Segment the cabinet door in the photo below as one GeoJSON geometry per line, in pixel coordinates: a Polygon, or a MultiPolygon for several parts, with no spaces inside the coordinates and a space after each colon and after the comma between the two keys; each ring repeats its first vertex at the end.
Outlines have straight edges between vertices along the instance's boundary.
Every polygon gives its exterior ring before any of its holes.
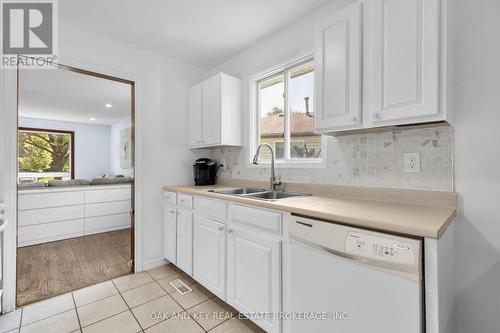
{"type": "Polygon", "coordinates": [[[188,122],[189,144],[190,147],[194,146],[198,146],[202,144],[202,84],[198,84],[191,88],[189,92],[188,122]]]}
{"type": "Polygon", "coordinates": [[[193,245],[193,277],[204,286],[220,298],[225,300],[226,276],[226,230],[225,225],[199,216],[194,216],[194,222],[193,245]]]}
{"type": "Polygon", "coordinates": [[[193,215],[190,213],[178,211],[177,216],[177,266],[185,272],[190,275],[192,275],[192,249],[193,245],[192,241],[193,221],[193,215]]]}
{"type": "Polygon", "coordinates": [[[216,75],[202,83],[202,107],[203,111],[202,124],[202,131],[203,135],[202,140],[203,145],[217,144],[220,143],[220,121],[221,99],[221,88],[220,86],[221,82],[220,75],[216,75]]]}
{"type": "Polygon", "coordinates": [[[362,49],[361,45],[362,39],[362,28],[361,3],[357,3],[340,10],[323,22],[317,24],[315,34],[315,95],[317,102],[315,114],[315,132],[322,133],[354,128],[361,124],[361,97],[362,77],[361,73],[362,49]]]}
{"type": "Polygon", "coordinates": [[[372,93],[373,104],[370,108],[373,124],[390,122],[401,123],[419,122],[427,120],[420,117],[437,115],[439,111],[439,21],[440,0],[376,0],[372,3],[373,7],[372,23],[373,45],[372,93]]]}
{"type": "Polygon", "coordinates": [[[177,215],[175,207],[169,204],[165,204],[164,207],[164,257],[172,263],[176,265],[177,239],[177,215]]]}
{"type": "MultiPolygon", "coordinates": [[[[281,287],[280,264],[281,241],[241,230],[228,226],[227,283],[227,302],[241,312],[278,313],[281,308],[281,287]]],[[[280,321],[266,318],[252,320],[268,332],[280,332],[280,321]]]]}

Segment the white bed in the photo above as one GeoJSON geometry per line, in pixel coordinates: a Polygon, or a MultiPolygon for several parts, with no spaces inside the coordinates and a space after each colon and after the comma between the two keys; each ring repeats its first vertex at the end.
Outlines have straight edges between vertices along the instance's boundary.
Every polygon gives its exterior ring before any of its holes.
{"type": "Polygon", "coordinates": [[[131,218],[130,214],[131,204],[131,184],[121,184],[119,185],[101,185],[36,189],[19,190],[18,203],[18,247],[26,246],[58,240],[105,232],[127,228],[131,228],[131,218]]]}

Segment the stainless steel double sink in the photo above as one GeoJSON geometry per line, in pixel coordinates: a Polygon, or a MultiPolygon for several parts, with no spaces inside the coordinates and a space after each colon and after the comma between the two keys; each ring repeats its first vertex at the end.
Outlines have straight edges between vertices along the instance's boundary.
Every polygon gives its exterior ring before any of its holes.
{"type": "Polygon", "coordinates": [[[263,189],[255,188],[232,188],[230,189],[217,189],[209,190],[209,192],[242,197],[255,199],[269,201],[274,201],[287,198],[296,197],[306,196],[310,196],[313,194],[281,191],[272,191],[263,189]]]}

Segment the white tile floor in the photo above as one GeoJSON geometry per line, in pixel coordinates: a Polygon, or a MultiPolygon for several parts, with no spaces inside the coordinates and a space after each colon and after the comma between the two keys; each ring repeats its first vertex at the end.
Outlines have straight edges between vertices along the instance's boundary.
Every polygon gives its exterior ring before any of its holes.
{"type": "Polygon", "coordinates": [[[157,332],[182,333],[212,332],[227,333],[250,333],[263,331],[250,321],[240,317],[237,312],[173,265],[165,265],[146,272],[128,275],[30,305],[0,317],[0,333],[27,332],[45,333],[71,333],[75,332],[92,333],[96,332],[117,333],[157,332]],[[180,278],[194,290],[190,293],[182,295],[170,286],[169,282],[180,278]]]}

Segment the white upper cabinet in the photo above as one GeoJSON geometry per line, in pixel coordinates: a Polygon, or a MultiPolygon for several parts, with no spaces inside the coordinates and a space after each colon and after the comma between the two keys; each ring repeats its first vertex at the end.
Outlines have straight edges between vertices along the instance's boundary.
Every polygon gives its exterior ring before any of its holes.
{"type": "Polygon", "coordinates": [[[192,87],[189,92],[188,120],[189,144],[190,147],[201,145],[202,141],[202,96],[202,85],[201,83],[192,87]]]}
{"type": "Polygon", "coordinates": [[[191,88],[189,92],[189,115],[188,120],[189,132],[189,148],[202,148],[224,146],[242,146],[242,140],[241,82],[241,80],[223,73],[219,73],[191,88]]]}
{"type": "Polygon", "coordinates": [[[317,102],[315,113],[315,131],[319,133],[330,132],[337,129],[357,128],[361,123],[361,97],[362,79],[361,75],[362,47],[362,3],[356,3],[336,12],[334,16],[328,18],[317,25],[315,35],[315,98],[317,102]]]}
{"type": "Polygon", "coordinates": [[[372,102],[369,106],[372,124],[400,124],[444,120],[444,114],[440,117],[440,0],[374,0],[371,13],[372,49],[372,81],[370,89],[372,89],[372,102]]]}
{"type": "Polygon", "coordinates": [[[315,115],[315,129],[317,133],[332,133],[386,126],[422,123],[451,120],[444,107],[445,77],[445,62],[442,52],[447,37],[442,33],[441,0],[361,0],[340,10],[316,25],[315,40],[315,94],[317,103],[315,115]]]}

